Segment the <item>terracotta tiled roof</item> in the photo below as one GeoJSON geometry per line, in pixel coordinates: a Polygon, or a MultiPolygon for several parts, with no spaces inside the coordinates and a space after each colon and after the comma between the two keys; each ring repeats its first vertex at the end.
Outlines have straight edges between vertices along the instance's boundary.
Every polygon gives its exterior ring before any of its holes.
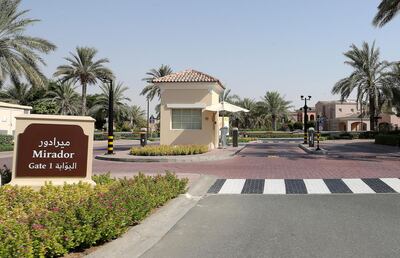
{"type": "Polygon", "coordinates": [[[184,71],[170,74],[166,76],[154,79],[152,83],[166,83],[171,82],[169,83],[178,82],[215,82],[219,84],[222,88],[225,88],[218,79],[206,74],[195,70],[189,69],[184,71]]]}

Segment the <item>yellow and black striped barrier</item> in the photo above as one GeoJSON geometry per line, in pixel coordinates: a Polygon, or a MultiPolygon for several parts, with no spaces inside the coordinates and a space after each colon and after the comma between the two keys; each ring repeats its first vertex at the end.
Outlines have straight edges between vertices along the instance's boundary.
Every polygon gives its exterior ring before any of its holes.
{"type": "Polygon", "coordinates": [[[114,137],[113,135],[109,135],[108,138],[108,144],[107,153],[109,154],[113,154],[113,141],[114,137]]]}

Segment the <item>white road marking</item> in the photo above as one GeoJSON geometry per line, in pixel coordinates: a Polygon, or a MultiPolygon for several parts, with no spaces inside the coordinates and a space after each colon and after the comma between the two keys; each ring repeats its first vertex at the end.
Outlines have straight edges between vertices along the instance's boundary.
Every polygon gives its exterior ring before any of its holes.
{"type": "Polygon", "coordinates": [[[267,179],[265,180],[264,189],[264,194],[286,194],[286,189],[284,179],[267,179]]]}
{"type": "Polygon", "coordinates": [[[245,179],[227,179],[224,184],[221,188],[219,192],[221,194],[240,194],[242,190],[245,183],[245,179]]]}
{"type": "Polygon", "coordinates": [[[305,179],[303,180],[306,186],[308,194],[329,194],[331,193],[326,185],[322,179],[305,179]]]}
{"type": "Polygon", "coordinates": [[[360,179],[356,178],[358,179],[342,179],[344,183],[348,186],[353,193],[376,193],[371,188],[360,179]]]}
{"type": "Polygon", "coordinates": [[[394,190],[395,190],[395,191],[400,193],[400,179],[396,178],[380,178],[383,182],[389,186],[394,190]]]}

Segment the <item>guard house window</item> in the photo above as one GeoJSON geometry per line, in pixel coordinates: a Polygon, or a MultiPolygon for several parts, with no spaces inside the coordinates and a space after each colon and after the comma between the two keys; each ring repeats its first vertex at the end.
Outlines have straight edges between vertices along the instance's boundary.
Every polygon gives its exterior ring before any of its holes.
{"type": "Polygon", "coordinates": [[[202,110],[200,109],[172,109],[172,129],[201,129],[202,127],[202,110]]]}

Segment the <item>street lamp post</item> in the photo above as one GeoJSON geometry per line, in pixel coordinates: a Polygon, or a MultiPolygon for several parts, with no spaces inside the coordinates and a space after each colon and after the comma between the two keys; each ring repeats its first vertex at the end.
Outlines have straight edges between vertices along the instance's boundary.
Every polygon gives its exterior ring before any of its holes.
{"type": "Polygon", "coordinates": [[[114,154],[113,149],[113,141],[114,137],[113,132],[113,123],[114,119],[113,100],[114,99],[113,92],[113,80],[110,78],[104,78],[100,80],[106,83],[108,82],[110,86],[109,88],[108,105],[108,141],[107,152],[106,154],[110,155],[114,154]]]}
{"type": "Polygon", "coordinates": [[[305,103],[302,109],[300,109],[304,111],[304,144],[307,144],[307,126],[308,120],[307,111],[310,110],[308,106],[307,105],[307,100],[308,102],[311,98],[311,96],[305,97],[302,94],[301,96],[301,100],[304,100],[304,104],[305,103]]]}
{"type": "Polygon", "coordinates": [[[147,98],[147,126],[146,137],[148,141],[149,137],[149,126],[150,128],[149,124],[150,120],[149,111],[149,98],[147,98]]]}

